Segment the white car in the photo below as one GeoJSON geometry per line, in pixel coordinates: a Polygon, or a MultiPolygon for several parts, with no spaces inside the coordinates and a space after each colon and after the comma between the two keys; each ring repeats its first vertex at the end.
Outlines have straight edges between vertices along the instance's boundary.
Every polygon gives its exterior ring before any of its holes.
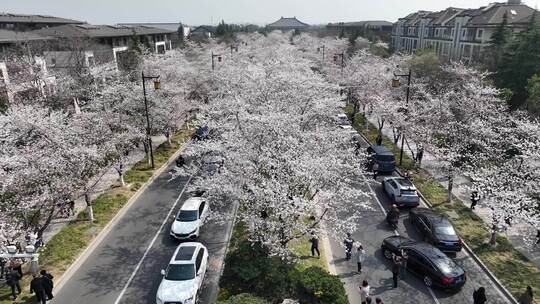
{"type": "Polygon", "coordinates": [[[340,127],[340,128],[348,130],[352,129],[352,127],[348,118],[347,115],[342,113],[337,115],[337,123],[340,127]]]}
{"type": "Polygon", "coordinates": [[[196,304],[198,293],[202,285],[206,273],[208,262],[208,252],[205,246],[197,242],[187,242],[179,245],[172,257],[167,268],[161,271],[163,278],[159,286],[156,296],[156,304],[196,304]]]}
{"type": "Polygon", "coordinates": [[[177,214],[171,227],[170,234],[171,237],[179,240],[193,240],[199,237],[200,228],[204,223],[208,215],[210,209],[208,201],[203,197],[192,197],[186,200],[177,214]]]}

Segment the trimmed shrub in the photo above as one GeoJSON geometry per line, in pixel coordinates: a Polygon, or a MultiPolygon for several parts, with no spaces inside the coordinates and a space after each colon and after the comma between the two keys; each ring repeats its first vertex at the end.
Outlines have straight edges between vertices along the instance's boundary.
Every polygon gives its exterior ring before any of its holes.
{"type": "Polygon", "coordinates": [[[244,293],[234,296],[233,296],[226,300],[222,301],[218,301],[217,304],[270,304],[270,303],[263,299],[250,294],[244,293]]]}
{"type": "Polygon", "coordinates": [[[301,303],[324,304],[348,304],[348,300],[346,294],[343,284],[338,277],[330,274],[325,270],[318,267],[310,267],[300,274],[297,279],[298,294],[301,303]]]}

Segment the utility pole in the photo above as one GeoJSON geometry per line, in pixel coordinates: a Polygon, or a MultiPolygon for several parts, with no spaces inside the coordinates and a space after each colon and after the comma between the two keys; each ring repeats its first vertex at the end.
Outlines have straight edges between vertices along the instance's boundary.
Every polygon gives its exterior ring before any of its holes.
{"type": "Polygon", "coordinates": [[[142,73],[141,71],[142,76],[143,94],[144,97],[145,111],[147,127],[147,133],[146,131],[148,145],[150,154],[151,165],[154,170],[155,166],[153,151],[151,136],[151,127],[149,118],[148,105],[146,90],[146,80],[153,79],[154,79],[154,89],[156,90],[160,89],[160,85],[159,78],[161,76],[145,76],[143,71],[142,73]]]}
{"type": "MultiPolygon", "coordinates": [[[[393,87],[398,87],[400,86],[399,79],[397,79],[397,77],[407,77],[406,99],[406,104],[405,115],[408,115],[408,108],[410,96],[410,88],[412,75],[412,71],[410,68],[408,74],[397,74],[393,73],[396,78],[391,82],[393,87]]],[[[399,165],[402,165],[404,146],[405,135],[403,131],[401,135],[402,137],[400,153],[400,158],[399,165]]]]}

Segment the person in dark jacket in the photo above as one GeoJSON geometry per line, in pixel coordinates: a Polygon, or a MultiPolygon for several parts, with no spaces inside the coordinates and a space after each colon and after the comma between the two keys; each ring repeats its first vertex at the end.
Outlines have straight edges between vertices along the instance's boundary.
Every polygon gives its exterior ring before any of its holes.
{"type": "Polygon", "coordinates": [[[7,275],[6,266],[7,262],[4,258],[0,258],[0,278],[1,280],[4,276],[5,273],[7,277],[7,275]]]}
{"type": "Polygon", "coordinates": [[[383,138],[381,133],[379,133],[376,138],[376,144],[377,146],[381,146],[382,144],[383,138]]]}
{"type": "Polygon", "coordinates": [[[485,288],[483,287],[481,287],[479,288],[473,292],[473,304],[483,304],[487,302],[487,299],[485,293],[485,288]]]}
{"type": "Polygon", "coordinates": [[[519,301],[518,299],[519,304],[532,304],[534,300],[534,298],[532,288],[531,286],[527,286],[527,287],[524,293],[520,296],[519,301]]]}
{"type": "Polygon", "coordinates": [[[30,293],[35,293],[37,301],[42,304],[46,304],[47,298],[47,297],[44,286],[43,278],[33,274],[33,278],[30,284],[30,293]]]}
{"type": "Polygon", "coordinates": [[[312,256],[315,256],[315,252],[316,252],[318,257],[320,257],[320,254],[318,246],[319,246],[319,241],[318,236],[314,233],[312,231],[310,238],[311,248],[311,252],[312,256]]]}
{"type": "Polygon", "coordinates": [[[17,271],[9,268],[6,274],[6,281],[7,285],[11,288],[11,292],[14,301],[17,297],[17,295],[21,293],[21,289],[20,282],[21,277],[17,271]]]}
{"type": "Polygon", "coordinates": [[[353,245],[354,243],[354,239],[352,238],[350,233],[347,233],[347,237],[345,238],[344,243],[346,250],[346,260],[350,260],[351,258],[353,245]]]}
{"type": "Polygon", "coordinates": [[[398,263],[394,263],[392,267],[392,271],[393,287],[396,288],[398,287],[398,283],[400,267],[398,263]]]}
{"type": "Polygon", "coordinates": [[[480,197],[477,191],[473,191],[471,194],[471,204],[470,209],[473,210],[474,210],[480,199],[480,197]]]}
{"type": "Polygon", "coordinates": [[[41,270],[40,273],[42,277],[43,283],[43,287],[44,287],[47,298],[49,300],[53,299],[54,297],[52,293],[54,286],[53,280],[54,278],[52,275],[45,270],[41,270]]]}

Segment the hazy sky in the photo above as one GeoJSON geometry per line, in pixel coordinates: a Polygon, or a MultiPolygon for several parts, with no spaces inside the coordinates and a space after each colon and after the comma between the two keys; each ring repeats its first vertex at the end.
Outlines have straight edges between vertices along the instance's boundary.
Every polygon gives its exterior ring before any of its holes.
{"type": "MultiPolygon", "coordinates": [[[[440,10],[450,6],[467,8],[478,7],[494,1],[486,0],[331,0],[0,0],[0,10],[11,13],[43,14],[71,18],[85,21],[96,24],[112,24],[126,22],[177,22],[181,21],[186,24],[193,25],[216,23],[223,19],[229,23],[249,23],[264,24],[278,20],[280,16],[289,17],[295,16],[302,21],[311,24],[317,24],[340,21],[383,20],[394,22],[398,18],[418,10],[440,10]]],[[[533,7],[540,3],[540,0],[527,0],[523,3],[533,7]]]]}

